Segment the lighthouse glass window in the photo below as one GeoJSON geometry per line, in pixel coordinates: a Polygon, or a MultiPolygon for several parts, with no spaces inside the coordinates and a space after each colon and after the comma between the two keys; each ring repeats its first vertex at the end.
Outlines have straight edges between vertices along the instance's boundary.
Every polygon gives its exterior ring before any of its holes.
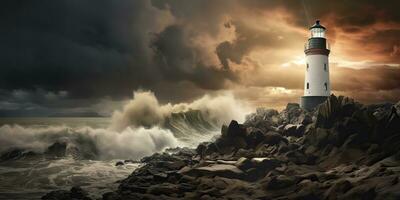
{"type": "Polygon", "coordinates": [[[325,38],[325,30],[322,28],[314,28],[312,29],[311,30],[311,37],[316,38],[325,38]]]}

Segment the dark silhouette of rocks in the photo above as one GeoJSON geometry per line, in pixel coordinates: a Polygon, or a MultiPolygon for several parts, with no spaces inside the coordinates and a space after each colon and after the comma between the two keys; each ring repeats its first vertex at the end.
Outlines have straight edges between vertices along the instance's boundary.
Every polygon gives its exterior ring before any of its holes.
{"type": "MultiPolygon", "coordinates": [[[[281,113],[271,109],[257,109],[256,113],[249,115],[243,125],[234,120],[227,126],[223,126],[220,137],[213,142],[202,143],[194,150],[186,149],[176,149],[172,152],[158,153],[142,159],[144,166],[136,170],[120,183],[118,190],[104,194],[102,198],[106,200],[127,199],[329,199],[400,199],[400,129],[399,104],[362,105],[349,98],[332,96],[327,101],[314,110],[309,112],[301,109],[298,104],[289,104],[281,113]]],[[[66,196],[63,192],[59,197],[66,196]]]]}
{"type": "Polygon", "coordinates": [[[72,187],[70,191],[65,190],[61,190],[53,191],[49,193],[42,197],[42,200],[70,200],[74,199],[79,200],[91,200],[91,198],[89,198],[87,192],[82,189],[83,188],[77,187],[72,187]]]}

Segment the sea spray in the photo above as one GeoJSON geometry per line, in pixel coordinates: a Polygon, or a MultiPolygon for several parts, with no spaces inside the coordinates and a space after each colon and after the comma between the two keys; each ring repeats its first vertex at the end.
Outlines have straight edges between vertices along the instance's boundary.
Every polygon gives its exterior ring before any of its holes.
{"type": "Polygon", "coordinates": [[[0,140],[1,142],[0,151],[3,152],[9,149],[25,149],[39,153],[44,153],[48,147],[57,142],[66,143],[66,152],[73,152],[75,157],[83,159],[139,159],[152,153],[161,151],[166,148],[178,146],[178,141],[169,130],[161,129],[157,127],[146,129],[142,127],[134,129],[129,127],[120,132],[104,129],[94,129],[90,127],[85,127],[73,128],[65,126],[60,126],[41,128],[32,128],[15,125],[12,126],[6,125],[0,128],[0,140]]]}
{"type": "Polygon", "coordinates": [[[243,121],[248,107],[228,93],[212,96],[207,95],[190,103],[169,104],[160,104],[154,94],[149,91],[136,91],[131,101],[124,106],[123,110],[114,112],[109,128],[95,128],[90,126],[52,125],[45,126],[27,125],[4,125],[0,127],[0,154],[13,149],[20,149],[37,153],[45,153],[48,147],[57,142],[66,144],[66,156],[72,155],[75,159],[138,159],[156,152],[160,152],[167,148],[179,146],[195,147],[198,143],[209,140],[220,132],[221,125],[229,123],[232,119],[243,121]]]}
{"type": "Polygon", "coordinates": [[[204,118],[208,120],[208,122],[218,126],[229,123],[233,119],[239,121],[243,121],[246,114],[250,112],[250,107],[246,104],[234,98],[231,93],[225,93],[214,96],[206,95],[201,98],[189,103],[170,104],[170,103],[161,105],[158,101],[154,93],[150,91],[136,91],[133,95],[133,99],[125,105],[122,111],[115,111],[112,117],[112,123],[109,129],[116,130],[122,130],[128,126],[141,127],[149,127],[162,125],[168,117],[169,118],[174,113],[178,113],[187,112],[191,110],[197,110],[201,112],[204,118]]]}

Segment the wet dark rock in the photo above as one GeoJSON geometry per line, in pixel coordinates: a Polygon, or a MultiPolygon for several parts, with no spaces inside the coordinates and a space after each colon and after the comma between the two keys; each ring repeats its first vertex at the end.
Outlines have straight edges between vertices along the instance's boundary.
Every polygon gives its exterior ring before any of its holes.
{"type": "Polygon", "coordinates": [[[242,125],[240,125],[237,121],[233,120],[232,120],[227,129],[226,136],[227,137],[235,138],[236,137],[242,137],[242,138],[246,137],[247,133],[246,132],[246,128],[242,125]]]}
{"type": "Polygon", "coordinates": [[[12,149],[10,150],[5,152],[1,154],[0,159],[0,161],[4,161],[15,160],[27,158],[32,157],[38,155],[38,154],[32,151],[30,151],[22,149],[12,149]]]}
{"type": "Polygon", "coordinates": [[[70,191],[62,190],[53,191],[49,193],[42,197],[42,200],[69,200],[73,199],[78,200],[90,200],[92,199],[88,197],[88,193],[81,188],[79,187],[72,187],[70,191]]]}
{"type": "Polygon", "coordinates": [[[125,164],[123,161],[117,161],[115,165],[116,166],[121,166],[125,164]]]}
{"type": "Polygon", "coordinates": [[[241,157],[235,164],[235,166],[242,170],[244,170],[244,171],[249,169],[253,167],[254,167],[254,163],[249,159],[244,157],[241,157]]]}
{"type": "Polygon", "coordinates": [[[180,174],[192,176],[196,177],[205,176],[217,176],[229,178],[235,178],[239,179],[244,177],[244,172],[235,166],[234,165],[220,164],[213,164],[208,166],[203,167],[187,168],[186,167],[182,169],[179,172],[180,174]]]}
{"type": "Polygon", "coordinates": [[[375,191],[375,187],[371,185],[363,184],[365,185],[359,185],[354,187],[345,193],[344,195],[340,196],[340,199],[357,199],[368,200],[372,200],[376,198],[377,192],[375,191]]]}
{"type": "Polygon", "coordinates": [[[286,136],[290,136],[299,137],[303,136],[305,131],[305,126],[302,124],[295,125],[291,124],[287,124],[289,125],[284,126],[283,130],[283,134],[286,136]]]}
{"type": "Polygon", "coordinates": [[[156,195],[165,195],[169,196],[170,195],[175,194],[179,191],[179,187],[177,185],[169,183],[163,183],[161,184],[153,185],[149,187],[147,193],[153,194],[156,195]]]}
{"type": "Polygon", "coordinates": [[[327,128],[331,128],[334,124],[336,122],[346,117],[351,117],[354,112],[361,108],[360,104],[355,102],[354,100],[347,97],[340,96],[338,97],[331,95],[325,103],[321,104],[318,108],[318,112],[316,122],[316,127],[327,128]]]}
{"type": "Polygon", "coordinates": [[[332,200],[337,199],[337,197],[343,194],[344,194],[352,188],[352,184],[347,180],[339,180],[341,181],[336,182],[324,193],[325,199],[332,200]]]}
{"type": "Polygon", "coordinates": [[[291,186],[295,184],[295,180],[294,178],[283,175],[279,175],[273,177],[268,180],[265,186],[267,190],[274,190],[286,188],[291,186]]]}
{"type": "Polygon", "coordinates": [[[287,139],[283,138],[279,133],[272,131],[267,132],[264,136],[264,140],[263,142],[264,144],[275,145],[281,143],[279,142],[283,142],[287,143],[287,139]]]}

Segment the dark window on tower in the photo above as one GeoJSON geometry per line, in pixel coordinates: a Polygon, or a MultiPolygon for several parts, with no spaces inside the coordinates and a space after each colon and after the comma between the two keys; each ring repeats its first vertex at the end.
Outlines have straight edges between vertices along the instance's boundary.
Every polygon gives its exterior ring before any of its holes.
{"type": "Polygon", "coordinates": [[[307,81],[307,89],[309,89],[309,83],[307,81]]]}
{"type": "Polygon", "coordinates": [[[309,64],[307,62],[307,72],[309,69],[309,64]]]}
{"type": "Polygon", "coordinates": [[[326,82],[324,83],[325,89],[327,92],[328,87],[326,82]]]}
{"type": "Polygon", "coordinates": [[[324,63],[324,70],[327,71],[327,65],[328,64],[324,63]]]}

